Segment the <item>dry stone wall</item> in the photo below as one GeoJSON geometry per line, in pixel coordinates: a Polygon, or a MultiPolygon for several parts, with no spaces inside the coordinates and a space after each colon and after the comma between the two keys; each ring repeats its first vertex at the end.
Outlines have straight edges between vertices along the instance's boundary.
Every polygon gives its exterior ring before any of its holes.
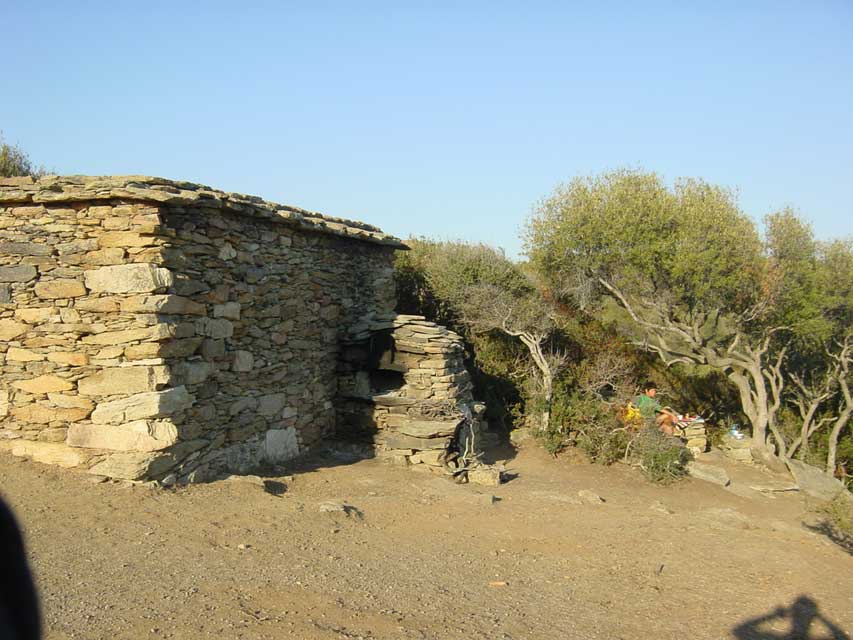
{"type": "Polygon", "coordinates": [[[226,470],[239,471],[293,457],[335,429],[339,343],[356,321],[369,313],[391,313],[394,303],[391,257],[402,244],[376,228],[192,184],[149,178],[48,177],[35,182],[31,178],[0,179],[0,446],[18,455],[114,477],[174,481],[204,480],[226,470]]]}
{"type": "Polygon", "coordinates": [[[420,316],[370,314],[350,329],[340,361],[339,435],[372,445],[378,455],[404,464],[419,465],[437,473],[455,475],[479,465],[482,441],[486,426],[484,419],[485,404],[474,401],[470,376],[464,365],[462,340],[457,334],[420,316]]]}

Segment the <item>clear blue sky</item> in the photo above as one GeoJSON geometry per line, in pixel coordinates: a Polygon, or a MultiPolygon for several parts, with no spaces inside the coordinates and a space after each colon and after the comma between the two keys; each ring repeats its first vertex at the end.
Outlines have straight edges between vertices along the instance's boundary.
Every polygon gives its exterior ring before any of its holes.
{"type": "Polygon", "coordinates": [[[823,238],[853,235],[853,2],[749,2],[667,3],[471,2],[65,2],[15,3],[0,0],[4,58],[0,83],[0,129],[36,161],[59,173],[108,174],[140,173],[193,181],[376,224],[398,236],[420,235],[482,241],[520,253],[519,232],[534,203],[570,177],[622,166],[641,166],[667,177],[696,176],[740,190],[742,207],[757,218],[780,206],[794,205],[823,238]]]}

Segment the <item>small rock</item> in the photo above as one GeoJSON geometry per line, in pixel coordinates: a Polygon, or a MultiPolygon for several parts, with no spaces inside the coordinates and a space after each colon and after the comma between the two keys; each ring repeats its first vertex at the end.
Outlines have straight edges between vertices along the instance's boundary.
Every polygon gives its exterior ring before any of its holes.
{"type": "Polygon", "coordinates": [[[659,501],[656,501],[649,506],[651,510],[670,515],[674,514],[674,511],[669,508],[665,505],[659,501]]]}
{"type": "Polygon", "coordinates": [[[486,486],[499,486],[501,483],[501,474],[499,469],[492,467],[477,467],[479,468],[469,469],[467,475],[470,483],[486,486]]]}
{"type": "Polygon", "coordinates": [[[342,503],[328,501],[319,504],[319,512],[346,512],[346,506],[342,503]]]}
{"type": "Polygon", "coordinates": [[[240,550],[246,550],[251,548],[251,545],[247,544],[241,544],[243,543],[239,544],[238,543],[237,548],[240,550]]]}
{"type": "Polygon", "coordinates": [[[319,504],[319,511],[322,513],[343,513],[349,517],[354,516],[359,518],[363,517],[361,511],[357,508],[343,502],[327,501],[319,504]]]}
{"type": "Polygon", "coordinates": [[[490,587],[496,587],[494,588],[505,587],[509,584],[505,581],[492,581],[488,583],[490,587]]]}
{"type": "Polygon", "coordinates": [[[578,491],[578,496],[587,504],[593,504],[595,505],[605,503],[605,500],[601,496],[594,492],[586,489],[581,489],[583,490],[578,491]]]}
{"type": "Polygon", "coordinates": [[[229,475],[224,481],[231,482],[244,483],[255,484],[264,487],[264,480],[260,477],[256,475],[229,475]]]}
{"type": "Polygon", "coordinates": [[[160,486],[165,487],[171,487],[175,485],[177,481],[177,474],[171,473],[166,476],[160,481],[160,486]]]}
{"type": "Polygon", "coordinates": [[[94,476],[90,478],[89,477],[89,482],[93,483],[94,484],[99,484],[107,482],[110,479],[106,476],[94,476]]]}
{"type": "Polygon", "coordinates": [[[287,490],[287,485],[282,482],[274,480],[263,480],[263,486],[266,493],[279,497],[284,495],[287,490]]]}

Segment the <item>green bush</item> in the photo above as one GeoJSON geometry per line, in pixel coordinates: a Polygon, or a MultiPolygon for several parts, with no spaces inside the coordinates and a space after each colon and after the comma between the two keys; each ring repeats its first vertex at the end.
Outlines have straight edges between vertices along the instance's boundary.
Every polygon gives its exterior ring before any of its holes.
{"type": "Polygon", "coordinates": [[[623,458],[629,441],[629,435],[623,428],[610,424],[600,424],[589,427],[577,436],[577,444],[590,458],[593,462],[606,465],[612,464],[623,458]]]}
{"type": "Polygon", "coordinates": [[[569,444],[569,439],[563,434],[553,430],[544,431],[536,430],[534,432],[536,439],[543,448],[550,454],[555,456],[566,448],[569,444]]]}
{"type": "Polygon", "coordinates": [[[31,175],[38,177],[44,173],[44,168],[34,165],[27,153],[17,146],[6,143],[3,139],[2,132],[0,132],[0,177],[11,177],[31,175]]]}
{"type": "Polygon", "coordinates": [[[676,439],[665,435],[656,429],[648,428],[641,431],[635,438],[630,449],[632,459],[636,461],[647,477],[653,482],[661,484],[668,484],[677,480],[687,474],[685,466],[692,458],[690,452],[676,439]]]}
{"type": "Polygon", "coordinates": [[[592,462],[608,465],[617,461],[624,456],[629,437],[627,432],[617,419],[611,407],[598,399],[585,394],[577,392],[559,396],[553,407],[554,424],[563,428],[564,432],[572,434],[576,445],[585,452],[592,462]]]}

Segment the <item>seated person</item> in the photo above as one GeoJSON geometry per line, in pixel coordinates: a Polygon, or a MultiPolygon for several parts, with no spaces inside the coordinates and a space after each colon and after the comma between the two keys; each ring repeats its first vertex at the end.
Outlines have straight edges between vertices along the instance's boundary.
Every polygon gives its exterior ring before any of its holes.
{"type": "Polygon", "coordinates": [[[640,413],[649,425],[653,423],[664,433],[670,436],[674,436],[676,432],[676,424],[678,419],[674,412],[668,407],[662,407],[655,398],[657,390],[653,382],[649,382],[644,385],[644,392],[635,399],[635,404],[640,413]]]}

